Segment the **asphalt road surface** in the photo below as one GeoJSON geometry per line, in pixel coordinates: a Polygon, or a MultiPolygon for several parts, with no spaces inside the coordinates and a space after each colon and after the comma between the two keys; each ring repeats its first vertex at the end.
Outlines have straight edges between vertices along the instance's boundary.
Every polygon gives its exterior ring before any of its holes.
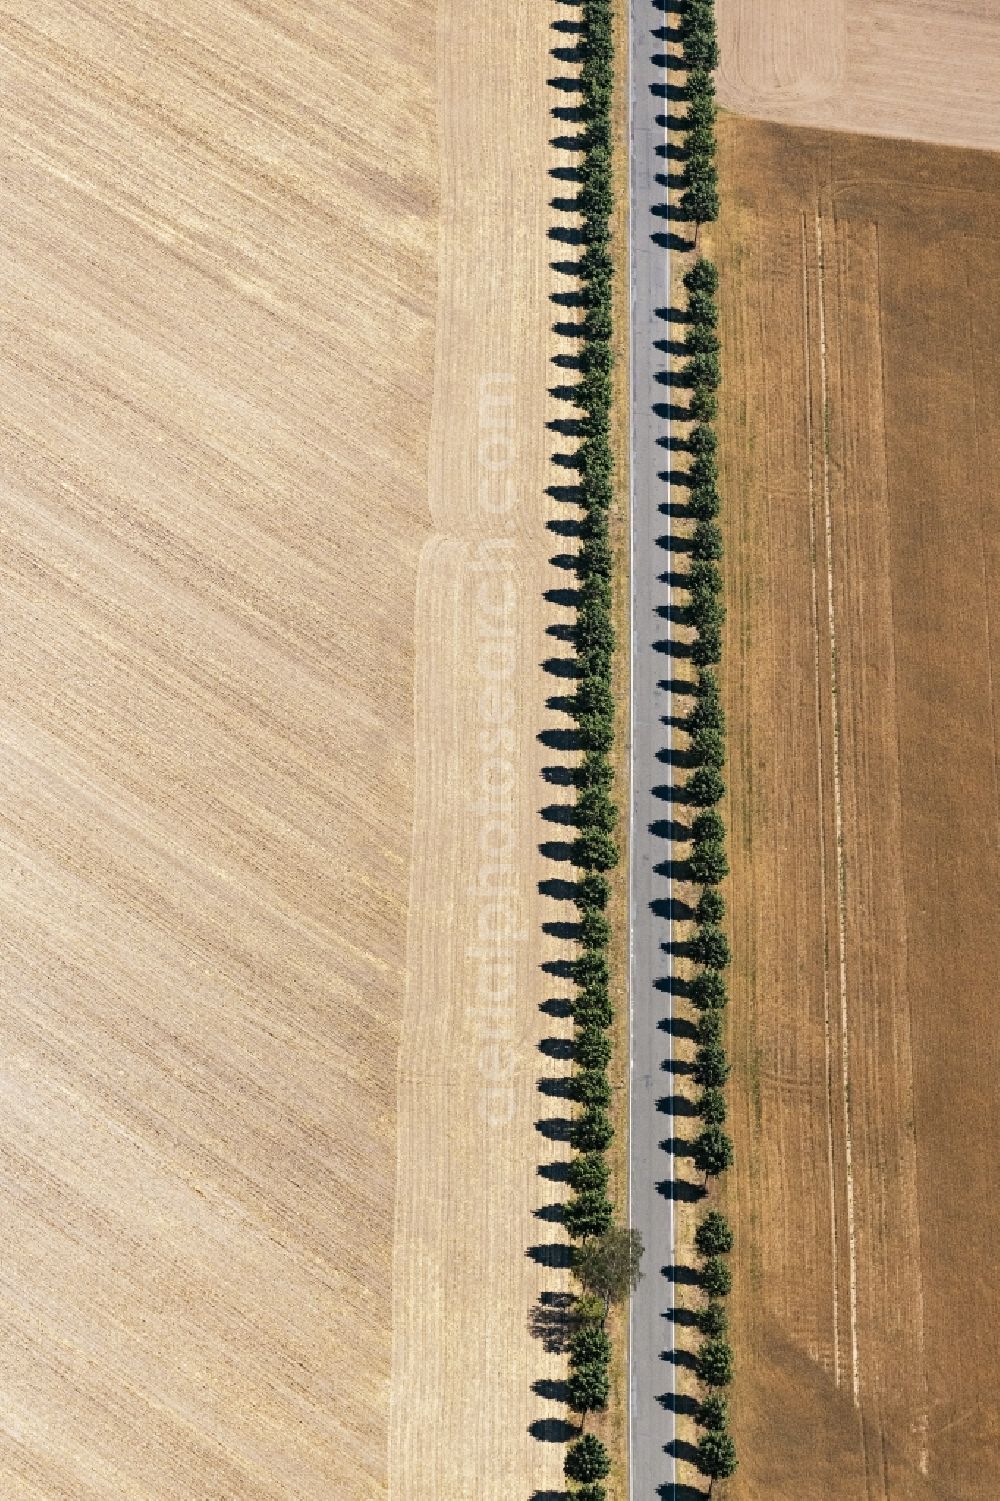
{"type": "Polygon", "coordinates": [[[669,761],[672,659],[669,650],[669,574],[671,565],[668,466],[670,386],[663,382],[670,358],[655,346],[672,335],[668,319],[670,263],[667,241],[665,12],[656,0],[630,0],[630,211],[632,550],[630,892],[631,1043],[630,1078],[630,1219],[644,1239],[644,1277],[631,1303],[629,1405],[631,1501],[671,1501],[675,1485],[673,1284],[668,1274],[674,1260],[674,1159],[668,1144],[674,1125],[665,1108],[672,1081],[670,913],[671,892],[669,826],[673,809],[670,793],[674,770],[669,761]]]}

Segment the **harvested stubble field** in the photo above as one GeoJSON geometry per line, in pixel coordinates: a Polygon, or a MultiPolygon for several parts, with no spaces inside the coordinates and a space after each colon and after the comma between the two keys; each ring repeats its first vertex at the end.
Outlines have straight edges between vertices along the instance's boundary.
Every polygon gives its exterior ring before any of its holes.
{"type": "Polygon", "coordinates": [[[564,1361],[534,1338],[529,1317],[541,1293],[566,1292],[565,1249],[547,1206],[564,1196],[566,1042],[561,980],[540,967],[567,955],[566,902],[539,895],[538,882],[565,873],[566,715],[545,700],[569,690],[571,605],[571,540],[545,530],[565,505],[545,487],[573,482],[551,457],[574,446],[545,425],[570,414],[549,359],[577,347],[548,298],[575,285],[547,231],[574,218],[554,209],[551,168],[573,160],[552,145],[553,17],[542,7],[221,0],[213,5],[46,1],[3,8],[0,239],[4,278],[2,586],[0,892],[4,931],[0,1047],[2,1196],[0,1494],[18,1501],[251,1501],[524,1496],[561,1482],[564,1361]]]}
{"type": "Polygon", "coordinates": [[[762,0],[717,0],[722,61],[718,95],[725,106],[746,115],[797,124],[992,149],[1000,148],[1000,10],[993,0],[762,0]]]}
{"type": "Polygon", "coordinates": [[[432,30],[422,5],[96,4],[3,5],[0,221],[3,292],[0,738],[2,959],[0,1494],[15,1501],[376,1496],[386,1491],[397,1047],[403,984],[413,782],[413,618],[418,552],[429,527],[424,478],[433,346],[436,197],[432,30]]]}
{"type": "Polygon", "coordinates": [[[1000,1210],[994,1139],[997,1119],[998,807],[994,673],[1000,564],[1000,314],[990,293],[1000,270],[1000,161],[988,155],[728,119],[720,129],[724,212],[715,240],[723,272],[724,401],[722,435],[728,508],[730,614],[727,648],[732,797],[736,1169],[727,1192],[738,1221],[736,1425],[742,1460],[733,1498],[986,1501],[1000,1492],[998,1377],[1000,1310],[994,1272],[1000,1210]]]}

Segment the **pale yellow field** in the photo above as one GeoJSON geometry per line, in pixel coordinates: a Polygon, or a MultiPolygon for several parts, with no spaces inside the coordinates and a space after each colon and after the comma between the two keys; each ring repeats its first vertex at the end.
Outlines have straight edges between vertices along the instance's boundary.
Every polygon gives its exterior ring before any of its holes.
{"type": "Polygon", "coordinates": [[[547,237],[558,213],[552,109],[557,35],[545,7],[300,0],[44,1],[0,5],[0,256],[2,260],[0,591],[0,915],[3,925],[0,1025],[0,1496],[5,1501],[481,1501],[560,1486],[562,1406],[547,1387],[565,1368],[528,1330],[537,1297],[566,1289],[567,1271],[527,1253],[563,1239],[543,1211],[566,1190],[537,1170],[568,1155],[556,1124],[570,1107],[536,1087],[570,1066],[538,1045],[568,1036],[569,1020],[538,1008],[568,985],[540,968],[570,948],[542,926],[574,915],[537,884],[569,873],[538,848],[573,833],[540,813],[571,795],[541,772],[569,759],[537,738],[569,721],[545,701],[571,688],[541,665],[571,651],[548,627],[567,624],[573,574],[549,561],[575,545],[544,526],[567,508],[544,491],[574,478],[550,458],[574,444],[545,425],[573,412],[548,389],[568,379],[549,359],[575,346],[551,327],[578,314],[548,301],[574,282],[549,264],[576,253],[547,237]]]}
{"type": "Polygon", "coordinates": [[[0,1024],[0,1495],[7,1501],[199,1501],[380,1496],[386,1494],[397,1047],[404,976],[413,786],[413,623],[418,556],[430,522],[426,482],[433,342],[437,190],[432,14],[422,4],[366,3],[35,1],[3,5],[0,23],[0,259],[2,266],[0,589],[0,913],[3,931],[0,1024]]]}
{"type": "Polygon", "coordinates": [[[784,122],[1000,150],[1000,8],[991,0],[762,0],[717,0],[722,65],[719,77],[719,101],[741,114],[784,122]]]}
{"type": "Polygon", "coordinates": [[[550,198],[576,191],[547,174],[573,160],[549,139],[574,127],[553,123],[548,110],[574,96],[555,95],[546,79],[573,71],[548,50],[574,39],[553,32],[550,8],[441,0],[438,66],[442,163],[437,352],[430,452],[430,502],[435,531],[422,552],[417,597],[417,760],[407,993],[401,1040],[390,1491],[393,1501],[500,1501],[562,1490],[564,1405],[532,1384],[565,1380],[566,1362],[528,1334],[529,1316],[541,1293],[566,1291],[569,1273],[527,1255],[530,1247],[567,1248],[561,1228],[536,1212],[567,1197],[565,1184],[538,1175],[539,1166],[569,1159],[566,1143],[537,1131],[535,1123],[569,1118],[570,1103],[538,1092],[538,1080],[568,1074],[570,1063],[539,1051],[543,1039],[568,1039],[571,1021],[538,1009],[571,989],[540,966],[574,952],[565,939],[542,931],[542,924],[573,921],[575,907],[538,894],[538,883],[572,874],[538,847],[571,839],[574,830],[541,818],[540,809],[570,801],[572,789],[543,779],[543,767],[566,768],[570,753],[539,743],[538,734],[570,725],[546,700],[573,687],[542,668],[547,657],[571,660],[572,647],[545,632],[573,621],[573,610],[544,596],[573,586],[575,576],[549,561],[576,544],[545,529],[546,519],[577,513],[545,492],[576,477],[550,460],[575,445],[545,426],[575,411],[547,390],[576,378],[548,362],[576,346],[551,328],[580,314],[550,304],[550,294],[576,285],[548,262],[574,259],[577,251],[546,237],[550,226],[570,226],[573,214],[550,209],[550,198]]]}

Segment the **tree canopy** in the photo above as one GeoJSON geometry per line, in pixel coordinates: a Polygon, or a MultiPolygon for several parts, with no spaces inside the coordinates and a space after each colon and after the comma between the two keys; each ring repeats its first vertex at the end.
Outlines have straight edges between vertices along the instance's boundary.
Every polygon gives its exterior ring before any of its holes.
{"type": "Polygon", "coordinates": [[[624,1301],[637,1286],[641,1276],[642,1240],[639,1231],[620,1226],[612,1226],[603,1234],[579,1247],[574,1253],[573,1268],[578,1279],[586,1289],[602,1297],[607,1311],[611,1304],[624,1301]]]}

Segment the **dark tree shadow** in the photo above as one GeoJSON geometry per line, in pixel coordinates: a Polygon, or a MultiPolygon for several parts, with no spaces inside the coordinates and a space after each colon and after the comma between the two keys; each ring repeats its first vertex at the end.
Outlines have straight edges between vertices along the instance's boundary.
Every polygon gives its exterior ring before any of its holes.
{"type": "Polygon", "coordinates": [[[572,922],[549,921],[542,923],[542,931],[551,936],[564,941],[573,941],[578,942],[582,939],[583,929],[581,924],[572,922]]]}
{"type": "Polygon", "coordinates": [[[546,841],[539,845],[539,850],[545,858],[559,862],[572,863],[574,853],[573,846],[569,843],[561,841],[546,841]]]}
{"type": "Polygon", "coordinates": [[[547,1353],[562,1354],[568,1348],[569,1340],[577,1324],[572,1312],[574,1300],[572,1293],[564,1292],[546,1291],[541,1293],[529,1316],[529,1332],[542,1343],[547,1353]]]}
{"type": "Polygon", "coordinates": [[[661,1096],[656,1102],[656,1109],[666,1115],[673,1117],[680,1117],[688,1118],[696,1116],[696,1110],[694,1104],[682,1095],[661,1096]]]}
{"type": "Polygon", "coordinates": [[[569,1270],[572,1266],[572,1247],[565,1243],[551,1243],[528,1247],[526,1255],[538,1264],[551,1269],[569,1270]]]}
{"type": "Polygon", "coordinates": [[[658,1396],[656,1400],[665,1410],[674,1412],[678,1414],[692,1417],[697,1413],[699,1404],[696,1399],[690,1396],[668,1392],[658,1396]]]}
{"type": "Polygon", "coordinates": [[[571,960],[561,958],[557,959],[544,961],[539,967],[543,973],[566,979],[573,979],[573,964],[571,960]]]}
{"type": "Polygon", "coordinates": [[[693,1155],[692,1144],[687,1139],[675,1136],[663,1139],[659,1144],[660,1149],[673,1155],[674,1159],[690,1159],[693,1155]]]}
{"type": "Polygon", "coordinates": [[[546,1076],[537,1081],[538,1092],[547,1097],[551,1098],[572,1099],[572,1085],[569,1077],[554,1077],[546,1076]]]}
{"type": "Polygon", "coordinates": [[[573,769],[563,764],[544,766],[541,772],[541,777],[546,783],[563,787],[575,785],[576,779],[573,769]]]}
{"type": "Polygon", "coordinates": [[[693,1023],[686,1018],[672,1016],[661,1018],[657,1023],[657,1029],[679,1039],[691,1041],[696,1040],[696,1029],[693,1023]]]}
{"type": "Polygon", "coordinates": [[[679,1179],[661,1180],[656,1183],[656,1189],[662,1196],[675,1202],[698,1203],[704,1199],[706,1192],[702,1185],[679,1179]]]}
{"type": "Polygon", "coordinates": [[[694,1465],[698,1458],[698,1450],[694,1445],[684,1440],[675,1438],[667,1444],[667,1452],[677,1459],[694,1465]]]}
{"type": "Polygon", "coordinates": [[[574,805],[565,803],[547,805],[539,811],[541,816],[546,822],[563,826],[575,827],[577,822],[577,814],[574,805]]]}
{"type": "Polygon", "coordinates": [[[695,1356],[692,1352],[674,1347],[670,1349],[666,1349],[661,1352],[660,1358],[663,1362],[692,1372],[696,1370],[696,1361],[695,1356]]]}
{"type": "Polygon", "coordinates": [[[566,1061],[574,1057],[574,1045],[572,1039],[566,1038],[547,1037],[540,1040],[537,1046],[539,1051],[545,1056],[554,1060],[566,1061]]]}

